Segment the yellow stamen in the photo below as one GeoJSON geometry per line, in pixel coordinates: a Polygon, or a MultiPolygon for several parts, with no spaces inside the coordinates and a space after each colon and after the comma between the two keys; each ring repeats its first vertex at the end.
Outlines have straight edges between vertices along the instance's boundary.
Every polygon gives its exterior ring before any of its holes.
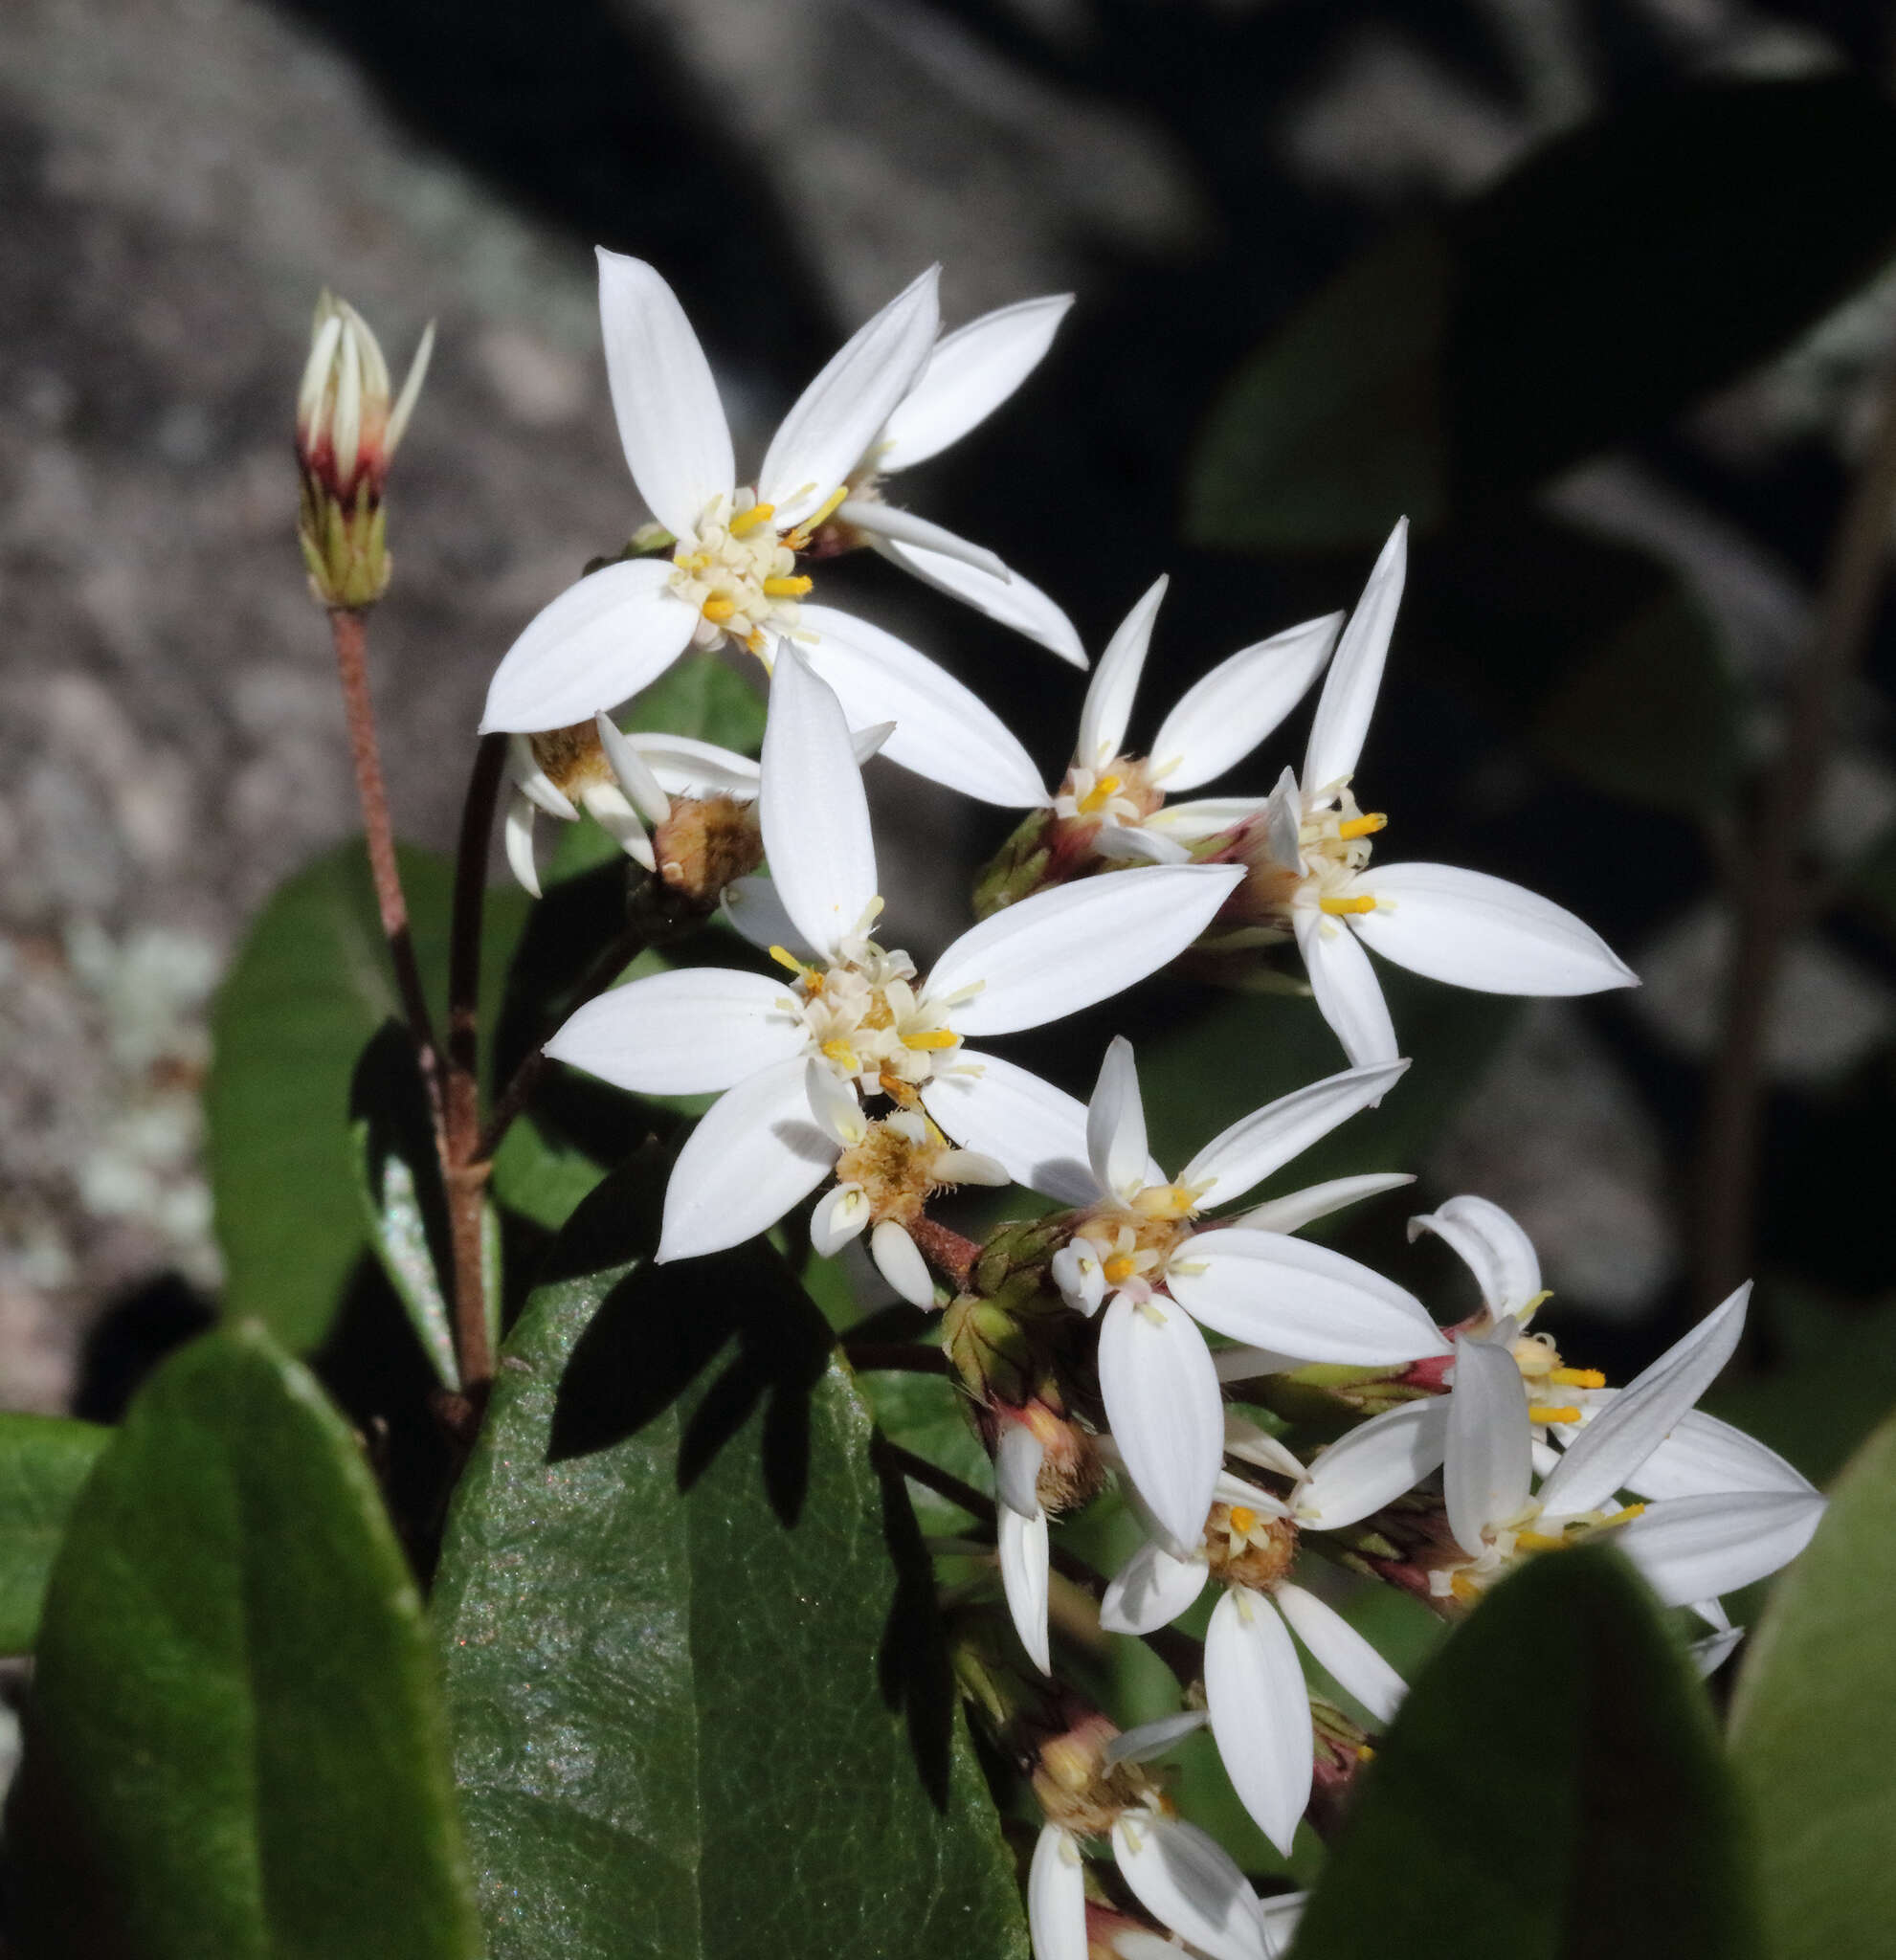
{"type": "Polygon", "coordinates": [[[766,638],[761,629],[755,629],[747,636],[746,642],[747,651],[762,658],[766,648],[766,638]]]}
{"type": "Polygon", "coordinates": [[[722,624],[730,619],[737,612],[736,602],[726,596],[713,595],[703,602],[701,609],[702,615],[715,624],[722,624]]]}
{"type": "Polygon", "coordinates": [[[1122,786],[1122,779],[1114,775],[1106,775],[1099,779],[1092,791],[1079,801],[1077,808],[1081,814],[1098,813],[1122,786]]]}
{"type": "Polygon", "coordinates": [[[800,597],[808,593],[814,586],[814,580],[807,575],[767,577],[763,582],[763,590],[767,595],[773,597],[800,597]]]}
{"type": "Polygon", "coordinates": [[[903,1048],[916,1051],[940,1051],[957,1046],[960,1038],[947,1028],[906,1035],[901,1037],[903,1048]]]}
{"type": "Polygon", "coordinates": [[[1241,1534],[1248,1534],[1257,1523],[1256,1513],[1247,1506],[1238,1505],[1232,1507],[1229,1513],[1229,1520],[1232,1530],[1241,1534]]]}
{"type": "Polygon", "coordinates": [[[785,542],[792,550],[799,551],[805,548],[814,534],[848,497],[848,485],[839,486],[812,515],[787,535],[785,542]]]}
{"type": "Polygon", "coordinates": [[[1372,895],[1343,898],[1326,896],[1319,901],[1320,911],[1332,915],[1360,915],[1373,912],[1376,908],[1376,901],[1372,895]]]}
{"type": "Polygon", "coordinates": [[[1136,1270],[1135,1260],[1129,1256],[1118,1255],[1107,1259],[1103,1264],[1102,1271],[1107,1283],[1117,1285],[1131,1278],[1136,1270]]]}
{"type": "Polygon", "coordinates": [[[1573,1423],[1580,1420],[1582,1412],[1579,1408],[1571,1406],[1532,1405],[1528,1411],[1530,1423],[1573,1423]]]}
{"type": "Polygon", "coordinates": [[[1464,1571],[1456,1571],[1449,1580],[1450,1590],[1454,1596],[1464,1603],[1470,1603],[1479,1596],[1480,1589],[1476,1582],[1464,1571]]]}
{"type": "Polygon", "coordinates": [[[1560,1367],[1550,1371],[1549,1379],[1553,1383],[1589,1390],[1603,1388],[1606,1384],[1604,1373],[1595,1370],[1560,1367]]]}
{"type": "Polygon", "coordinates": [[[1647,1507],[1643,1503],[1636,1503],[1626,1506],[1603,1519],[1602,1528],[1610,1527],[1623,1525],[1642,1515],[1647,1507]]]}
{"type": "Polygon", "coordinates": [[[1368,1763],[1374,1758],[1376,1751],[1373,1747],[1368,1744],[1358,1746],[1356,1757],[1359,1764],[1368,1763]]]}
{"type": "Polygon", "coordinates": [[[805,976],[809,970],[802,962],[781,946],[772,944],[768,949],[769,956],[775,962],[800,977],[805,976]]]}
{"type": "Polygon", "coordinates": [[[1517,1548],[1532,1551],[1548,1551],[1565,1548],[1568,1541],[1563,1534],[1551,1534],[1535,1531],[1522,1531],[1517,1533],[1515,1541],[1517,1548]]]}
{"type": "Polygon", "coordinates": [[[774,505],[767,502],[760,502],[734,514],[728,527],[732,536],[741,537],[774,516],[774,505]]]}
{"type": "Polygon", "coordinates": [[[1388,819],[1386,814],[1377,813],[1364,814],[1339,824],[1338,835],[1341,839],[1349,840],[1377,834],[1387,826],[1388,819]]]}
{"type": "Polygon", "coordinates": [[[847,1041],[837,1037],[822,1044],[822,1052],[828,1058],[843,1067],[852,1075],[859,1073],[861,1064],[856,1053],[847,1041]]]}

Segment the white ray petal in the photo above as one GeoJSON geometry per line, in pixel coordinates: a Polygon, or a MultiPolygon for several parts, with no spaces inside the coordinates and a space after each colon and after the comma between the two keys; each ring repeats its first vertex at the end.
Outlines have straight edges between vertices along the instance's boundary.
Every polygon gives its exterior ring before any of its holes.
{"type": "Polygon", "coordinates": [[[1178,1559],[1155,1540],[1149,1540],[1136,1550],[1109,1583],[1101,1603],[1100,1623],[1106,1631],[1139,1637],[1175,1620],[1194,1603],[1208,1579],[1208,1568],[1203,1556],[1178,1559]]]}
{"type": "Polygon", "coordinates": [[[923,1101],[930,1116],[954,1141],[996,1159],[1015,1181],[1068,1206],[1091,1205],[1103,1196],[1087,1162],[1087,1106],[1017,1065],[985,1055],[972,1058],[979,1071],[938,1076],[923,1089],[923,1101]]]}
{"type": "Polygon", "coordinates": [[[818,956],[790,916],[772,880],[767,876],[757,875],[738,880],[725,888],[720,903],[724,918],[750,944],[764,950],[779,946],[802,959],[814,959],[818,956]]]}
{"type": "Polygon", "coordinates": [[[541,898],[542,892],[534,854],[534,834],[535,805],[524,793],[518,791],[509,799],[503,828],[503,837],[506,859],[516,881],[534,899],[541,898]]]}
{"type": "Polygon", "coordinates": [[[1370,961],[1354,935],[1338,920],[1329,918],[1312,907],[1297,907],[1292,914],[1295,935],[1320,1012],[1343,1045],[1351,1062],[1358,1066],[1397,1059],[1398,1049],[1393,1023],[1370,961]]]}
{"type": "Polygon", "coordinates": [[[1230,657],[1190,688],[1163,723],[1150,749],[1152,763],[1164,771],[1167,793],[1198,787],[1228,770],[1260,745],[1295,707],[1328,658],[1345,617],[1338,613],[1299,625],[1230,657]]]}
{"type": "Polygon", "coordinates": [[[1391,1365],[1448,1351],[1447,1342],[1416,1298],[1371,1269],[1327,1247],[1286,1236],[1234,1226],[1196,1233],[1174,1251],[1166,1272],[1171,1295],[1200,1323],[1235,1340],[1315,1362],[1366,1366],[1391,1365]]]}
{"type": "Polygon", "coordinates": [[[1234,1588],[1214,1608],[1205,1643],[1205,1684],[1212,1727],[1225,1769],[1244,1807],[1277,1849],[1287,1856],[1312,1788],[1313,1748],[1307,1690],[1289,1633],[1267,1596],[1234,1588]]]}
{"type": "Polygon", "coordinates": [[[1233,1860],[1211,1837],[1189,1823],[1149,1813],[1127,1812],[1115,1823],[1112,1836],[1116,1863],[1128,1887],[1146,1909],[1211,1960],[1266,1960],[1266,1942],[1255,1892],[1233,1860]]]}
{"type": "Polygon", "coordinates": [[[672,813],[669,799],[647,759],[605,712],[594,716],[595,728],[609,763],[622,791],[644,822],[655,826],[668,821],[672,813]]]}
{"type": "Polygon", "coordinates": [[[1309,1478],[1296,1496],[1296,1516],[1306,1529],[1339,1529],[1360,1521],[1415,1487],[1442,1464],[1445,1454],[1450,1397],[1429,1396],[1396,1405],[1347,1433],[1314,1459],[1309,1478]]]}
{"type": "Polygon", "coordinates": [[[981,991],[953,1013],[950,1026],[966,1035],[1001,1034],[1044,1024],[1122,991],[1175,958],[1205,927],[1244,875],[1238,866],[1165,866],[1138,867],[1036,894],[983,920],[945,949],[927,979],[926,992],[937,1000],[977,984],[981,991]]]}
{"type": "Polygon", "coordinates": [[[879,499],[847,499],[835,513],[837,521],[870,536],[896,541],[964,563],[1003,583],[1011,582],[1011,573],[1002,560],[991,550],[964,539],[929,520],[879,499]]]}
{"type": "Polygon", "coordinates": [[[836,1186],[818,1202],[812,1214],[810,1236],[812,1249],[823,1258],[835,1258],[845,1245],[861,1235],[872,1221],[873,1210],[860,1184],[847,1183],[836,1186]]]}
{"type": "Polygon", "coordinates": [[[680,536],[693,534],[712,498],[732,492],[736,475],[730,434],[709,366],[680,304],[661,276],[646,262],[600,249],[597,254],[602,331],[611,392],[626,458],[638,490],[659,523],[680,536]]]}
{"type": "Polygon", "coordinates": [[[1377,910],[1350,916],[1350,924],[1375,953],[1427,978],[1487,992],[1539,996],[1575,995],[1637,985],[1637,976],[1584,922],[1551,902],[1506,880],[1452,866],[1423,863],[1373,864],[1350,882],[1345,896],[1373,895],[1377,910]]]}
{"type": "Polygon", "coordinates": [[[1293,1371],[1305,1365],[1300,1358],[1248,1344],[1218,1348],[1214,1354],[1215,1366],[1221,1383],[1246,1381],[1264,1375],[1293,1371]]]}
{"type": "Polygon", "coordinates": [[[1721,1668],[1736,1650],[1745,1636],[1745,1628],[1726,1627],[1688,1644],[1686,1653],[1702,1679],[1707,1679],[1721,1668]]]}
{"type": "Polygon", "coordinates": [[[856,1147],[867,1133],[868,1124],[854,1081],[839,1079],[824,1058],[812,1054],[806,1061],[806,1093],[814,1121],[844,1149],[856,1147]]]}
{"type": "MultiPolygon", "coordinates": [[[[1225,1448],[1226,1454],[1301,1483],[1308,1478],[1307,1467],[1279,1439],[1236,1412],[1227,1411],[1225,1425],[1225,1448]]],[[[1282,1515],[1289,1515],[1288,1506],[1279,1505],[1282,1515]]],[[[1228,1379],[1220,1370],[1220,1380],[1228,1379]]]]}
{"type": "Polygon", "coordinates": [[[785,1010],[787,988],[770,977],[723,969],[700,968],[666,970],[612,990],[582,1005],[546,1044],[546,1054],[623,1089],[651,1094],[693,1094],[725,1089],[757,1071],[799,1054],[807,1037],[798,1018],[785,1010]]]}
{"type": "Polygon", "coordinates": [[[573,725],[614,706],[650,684],[677,659],[692,635],[695,614],[669,589],[670,564],[645,558],[621,561],[579,580],[537,613],[513,643],[492,677],[480,732],[536,732],[573,725]]]}
{"type": "Polygon", "coordinates": [[[1122,1293],[1107,1306],[1102,1325],[1098,1360],[1100,1386],[1110,1429],[1127,1472],[1164,1530],[1182,1547],[1195,1544],[1204,1527],[1220,1464],[1223,1430],[1221,1398],[1215,1369],[1201,1334],[1186,1312],[1170,1301],[1135,1302],[1122,1293]]]}
{"type": "Polygon", "coordinates": [[[1087,1111],[1087,1159],[1101,1190],[1126,1200],[1149,1182],[1147,1173],[1150,1160],[1147,1144],[1147,1128],[1132,1046],[1124,1036],[1114,1036],[1106,1051],[1087,1111]]]}
{"type": "Polygon", "coordinates": [[[1102,857],[1129,863],[1183,863],[1192,861],[1189,848],[1172,837],[1150,829],[1104,822],[1094,835],[1094,849],[1102,857]]]}
{"type": "Polygon", "coordinates": [[[1736,1590],[1779,1570],[1803,1550],[1823,1516],[1827,1500],[1814,1492],[1743,1492],[1660,1502],[1610,1534],[1609,1541],[1636,1565],[1664,1605],[1678,1606],[1736,1590]]]}
{"type": "Polygon", "coordinates": [[[1414,1184],[1416,1179],[1413,1173],[1366,1173],[1327,1181],[1268,1201],[1236,1216],[1231,1223],[1264,1231],[1294,1234],[1305,1226],[1359,1201],[1414,1184]]]}
{"type": "Polygon", "coordinates": [[[804,939],[827,954],[833,954],[842,937],[859,929],[878,891],[877,869],[866,799],[844,712],[834,691],[813,672],[796,646],[784,644],[775,662],[761,763],[760,816],[764,846],[778,897],[804,939]]]}
{"type": "Polygon", "coordinates": [[[1407,1690],[1404,1682],[1374,1646],[1318,1596],[1294,1585],[1281,1582],[1272,1594],[1289,1627],[1320,1665],[1379,1723],[1392,1722],[1407,1690]]]}
{"type": "Polygon", "coordinates": [[[970,606],[988,617],[1017,632],[1084,672],[1089,664],[1078,633],[1065,613],[1046,593],[1010,567],[1007,580],[997,579],[956,559],[887,539],[872,541],[878,553],[933,588],[970,606]]]}
{"type": "Polygon", "coordinates": [[[897,404],[908,391],[927,359],[938,330],[938,267],[930,267],[851,337],[798,398],[773,436],[758,477],[758,498],[773,505],[779,529],[807,518],[850,478],[897,404]]]}
{"type": "Polygon", "coordinates": [[[1434,1213],[1415,1215],[1407,1224],[1410,1242],[1425,1232],[1440,1236],[1469,1268],[1477,1281],[1483,1303],[1497,1318],[1520,1314],[1543,1292],[1536,1250],[1521,1226],[1498,1205],[1477,1195],[1453,1196],[1434,1213]]]}
{"type": "Polygon", "coordinates": [[[592,783],[579,791],[579,800],[586,811],[627,855],[650,871],[656,869],[656,858],[642,819],[617,784],[592,783]]]}
{"type": "Polygon", "coordinates": [[[1302,780],[1305,791],[1313,795],[1354,774],[1377,698],[1406,575],[1407,519],[1398,522],[1381,552],[1337,647],[1313,720],[1302,780]]]}
{"type": "Polygon", "coordinates": [[[1283,1096],[1227,1128],[1202,1148],[1180,1174],[1180,1182],[1191,1187],[1210,1183],[1202,1201],[1207,1206],[1220,1206],[1243,1195],[1357,1112],[1376,1104],[1408,1068],[1407,1059],[1348,1070],[1283,1096]]]}
{"type": "Polygon", "coordinates": [[[1043,357],[1075,296],[1056,295],[1026,301],[988,313],[938,340],[912,388],[889,416],[872,457],[879,474],[894,474],[934,457],[974,428],[1014,393],[1043,357]]]}
{"type": "Polygon", "coordinates": [[[1522,1379],[1510,1351],[1500,1345],[1463,1338],[1456,1342],[1455,1385],[1450,1398],[1443,1485],[1450,1528],[1457,1542],[1471,1556],[1479,1556],[1484,1548],[1484,1528],[1519,1517],[1530,1489],[1531,1429],[1522,1379]]]}
{"type": "MultiPolygon", "coordinates": [[[[1740,1491],[1811,1493],[1816,1487],[1777,1453],[1737,1428],[1697,1409],[1689,1409],[1627,1481],[1626,1487],[1644,1500],[1664,1500],[1740,1491]]],[[[1591,1399],[1597,1408],[1615,1392],[1595,1392],[1591,1399]]]]}
{"type": "Polygon", "coordinates": [[[1027,1653],[1043,1674],[1051,1673],[1048,1617],[1049,1562],[1048,1520],[1042,1511],[1028,1518],[1005,1504],[997,1513],[997,1548],[1004,1592],[1015,1627],[1027,1653]]]}
{"type": "Polygon", "coordinates": [[[1308,1896],[1306,1891],[1271,1895],[1260,1900],[1260,1910],[1264,1926],[1269,1952],[1273,1957],[1285,1953],[1300,1923],[1308,1896]]]}
{"type": "Polygon", "coordinates": [[[881,628],[825,606],[806,605],[799,610],[803,626],[819,636],[803,649],[813,669],[837,692],[853,724],[890,723],[895,726],[880,751],[887,760],[962,793],[1008,808],[1031,807],[1047,801],[1037,768],[1018,740],[991,709],[945,669],[881,628]]]}
{"type": "Polygon", "coordinates": [[[1090,1242],[1082,1237],[1076,1237],[1055,1254],[1048,1266],[1049,1276],[1065,1305],[1087,1318],[1097,1312],[1104,1297],[1105,1285],[1102,1264],[1097,1252],[1090,1242]]]}
{"type": "Polygon", "coordinates": [[[1041,1510],[1037,1485],[1044,1459],[1044,1444],[1021,1422],[1011,1423],[1001,1438],[994,1455],[996,1493],[1002,1503],[1030,1518],[1041,1510]]]}
{"type": "Polygon", "coordinates": [[[1063,1827],[1048,1822],[1040,1831],[1030,1864],[1026,1892],[1029,1927],[1034,1960],[1088,1960],[1084,1867],[1077,1841],[1063,1827]]]}
{"type": "Polygon", "coordinates": [[[870,1236],[870,1254],[879,1271],[899,1297],[911,1305],[926,1309],[935,1306],[934,1283],[924,1258],[907,1232],[895,1220],[885,1219],[876,1225],[870,1236]]]}
{"type": "Polygon", "coordinates": [[[1143,1762],[1152,1760],[1168,1752],[1181,1741],[1206,1726],[1209,1717],[1204,1709],[1189,1709],[1141,1725],[1115,1736],[1106,1746],[1103,1755],[1108,1765],[1124,1762],[1143,1762]]]}
{"type": "Polygon", "coordinates": [[[684,736],[661,732],[634,731],[623,738],[649,768],[661,789],[671,795],[689,796],[726,794],[745,799],[755,798],[760,782],[757,762],[720,746],[684,736]]]}
{"type": "Polygon", "coordinates": [[[1093,673],[1086,692],[1074,756],[1077,766],[1100,769],[1123,751],[1133,702],[1137,692],[1157,612],[1169,585],[1169,577],[1162,574],[1135,604],[1113,635],[1093,673]]]}
{"type": "Polygon", "coordinates": [[[1146,827],[1157,830],[1169,837],[1187,842],[1200,841],[1260,815],[1271,799],[1257,797],[1211,797],[1166,805],[1146,820],[1146,827]]]}
{"type": "Polygon", "coordinates": [[[525,735],[515,733],[508,737],[508,770],[518,790],[540,810],[561,821],[575,821],[579,813],[573,804],[552,782],[539,763],[525,735]]]}
{"type": "Polygon", "coordinates": [[[811,1119],[804,1085],[804,1064],[800,1055],[760,1070],[728,1089],[699,1122],[676,1162],[666,1192],[658,1262],[723,1250],[768,1230],[824,1178],[836,1159],[836,1147],[811,1119]]]}

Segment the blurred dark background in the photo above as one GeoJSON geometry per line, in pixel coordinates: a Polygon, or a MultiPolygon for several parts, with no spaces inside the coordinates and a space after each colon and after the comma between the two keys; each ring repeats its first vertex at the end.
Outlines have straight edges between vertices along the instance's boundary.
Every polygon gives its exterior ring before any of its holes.
{"type": "MultiPolygon", "coordinates": [[[[1046,290],[1081,295],[1053,355],[1011,410],[905,490],[929,514],[995,547],[1065,604],[1094,649],[1159,568],[1174,574],[1134,736],[1203,668],[1243,644],[1351,598],[1395,516],[1416,520],[1412,584],[1362,781],[1394,820],[1387,850],[1513,876],[1585,915],[1642,974],[1638,995],[1522,1005],[1398,986],[1398,1026],[1427,1065],[1349,1162],[1420,1169],[1424,1199],[1481,1190],[1529,1225],[1575,1349],[1623,1368],[1708,1303],[1691,1197],[1752,809],[1896,340],[1896,135],[1888,9],[1703,0],[11,0],[0,33],[0,1404],[69,1407],[90,1336],[90,1407],[136,1371],[140,1328],[188,1330],[217,1280],[198,1149],[206,1003],[245,920],[275,882],[354,822],[326,636],[296,566],[288,418],[312,301],[327,281],[363,308],[399,368],[431,315],[442,345],[394,483],[395,586],[375,632],[384,739],[404,831],[446,843],[485,679],[519,624],[636,520],[597,357],[589,248],[598,241],[658,262],[710,346],[750,454],[840,334],[937,257],[948,322],[1046,290]]],[[[1766,1286],[1740,1409],[1819,1475],[1896,1392],[1896,1208],[1889,1202],[1896,809],[1886,701],[1896,642],[1882,606],[1816,786],[1814,902],[1793,935],[1763,1067],[1764,1167],[1751,1233],[1766,1286]]],[[[1306,1005],[1185,990],[1125,1011],[1164,1102],[1158,1142],[1184,1144],[1337,1058],[1306,1005]]],[[[852,562],[826,583],[958,669],[1059,773],[1082,684],[1052,659],[896,578],[852,562]]],[[[941,840],[972,867],[1009,822],[877,771],[882,824],[915,869],[918,947],[953,931],[963,903],[941,840]]],[[[1400,1247],[1399,1201],[1351,1228],[1352,1245],[1459,1308],[1444,1260],[1400,1247]]],[[[1108,1027],[1091,1015],[1036,1054],[1082,1092],[1108,1027]]],[[[1233,788],[1262,788],[1301,748],[1301,716],[1233,788]]]]}

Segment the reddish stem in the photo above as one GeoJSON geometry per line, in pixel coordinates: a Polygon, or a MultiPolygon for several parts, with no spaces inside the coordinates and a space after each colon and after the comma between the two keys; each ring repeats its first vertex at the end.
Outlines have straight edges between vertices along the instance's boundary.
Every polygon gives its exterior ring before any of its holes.
{"type": "Polygon", "coordinates": [[[982,1247],[975,1242],[925,1215],[918,1217],[905,1228],[915,1244],[928,1261],[948,1278],[957,1290],[966,1290],[982,1247]]]}

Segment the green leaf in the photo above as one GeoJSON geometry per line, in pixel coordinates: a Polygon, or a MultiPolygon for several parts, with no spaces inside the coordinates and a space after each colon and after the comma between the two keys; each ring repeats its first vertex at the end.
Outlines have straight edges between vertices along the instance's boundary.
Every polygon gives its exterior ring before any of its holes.
{"type": "Polygon", "coordinates": [[[713,656],[682,659],[636,700],[624,724],[629,730],[684,735],[754,756],[761,746],[767,708],[762,693],[742,674],[713,656]]]}
{"type": "Polygon", "coordinates": [[[1731,1728],[1733,1761],[1751,1796],[1768,1951],[1773,1960],[1885,1954],[1896,1949],[1896,1783],[1890,1766],[1896,1759],[1896,1551],[1889,1522],[1896,1505],[1896,1419],[1875,1433],[1843,1471],[1817,1537],[1781,1581],[1749,1649],[1734,1699],[1731,1728]]]}
{"type": "Polygon", "coordinates": [[[1738,1803],[1722,1762],[1706,1696],[1640,1583],[1614,1552],[1597,1547],[1537,1558],[1498,1587],[1422,1672],[1372,1765],[1309,1906],[1296,1944],[1297,1960],[1742,1960],[1757,1951],[1738,1803]]]}
{"type": "Polygon", "coordinates": [[[1026,1951],[1012,1871],[957,1714],[934,1615],[932,1583],[899,1481],[877,1473],[867,1412],[830,1353],[831,1334],[767,1248],[658,1267],[645,1264],[663,1166],[647,1152],[575,1214],[508,1346],[487,1422],[450,1519],[436,1595],[458,1772],[494,1959],[675,1960],[868,1960],[871,1955],[1013,1960],[1026,1951]]]}
{"type": "Polygon", "coordinates": [[[510,1126],[494,1159],[492,1190],[500,1203],[550,1232],[560,1230],[577,1207],[601,1182],[606,1172],[588,1153],[543,1131],[529,1115],[522,1115],[510,1126]]]}
{"type": "Polygon", "coordinates": [[[66,1527],[68,1513],[112,1432],[91,1423],[33,1414],[0,1413],[0,1654],[20,1655],[32,1649],[49,1573],[66,1527]]]}
{"type": "Polygon", "coordinates": [[[481,1949],[455,1811],[430,1640],[420,1602],[357,1444],[312,1377],[253,1325],[205,1336],[169,1360],[140,1396],[75,1507],[50,1586],[38,1646],[25,1765],[10,1812],[25,1954],[63,1960],[476,1960],[481,1949]]]}

